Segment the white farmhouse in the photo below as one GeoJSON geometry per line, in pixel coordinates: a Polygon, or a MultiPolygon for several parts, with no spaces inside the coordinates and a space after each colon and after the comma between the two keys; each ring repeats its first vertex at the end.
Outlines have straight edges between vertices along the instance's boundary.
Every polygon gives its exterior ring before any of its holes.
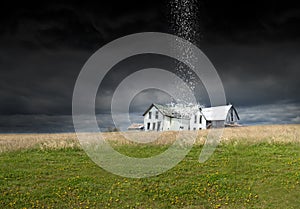
{"type": "Polygon", "coordinates": [[[143,115],[144,117],[144,131],[156,131],[179,130],[197,130],[204,129],[212,127],[223,127],[229,125],[235,125],[239,119],[236,109],[231,105],[218,106],[214,107],[205,108],[197,105],[192,106],[174,105],[166,105],[152,104],[145,112],[143,115]]]}

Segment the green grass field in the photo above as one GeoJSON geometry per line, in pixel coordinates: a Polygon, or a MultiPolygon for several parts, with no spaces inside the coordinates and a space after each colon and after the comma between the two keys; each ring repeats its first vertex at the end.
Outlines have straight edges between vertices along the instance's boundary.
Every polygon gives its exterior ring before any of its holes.
{"type": "MultiPolygon", "coordinates": [[[[75,134],[0,134],[0,208],[299,208],[300,202],[300,125],[279,125],[275,126],[259,126],[225,129],[221,140],[222,142],[208,161],[202,164],[197,161],[208,131],[199,131],[196,144],[182,162],[172,169],[156,177],[140,179],[133,179],[117,176],[102,169],[90,160],[78,143],[75,134]]],[[[172,142],[174,138],[174,132],[163,133],[158,142],[146,145],[129,144],[120,133],[109,133],[103,135],[111,141],[114,148],[118,151],[129,156],[140,157],[148,157],[163,152],[172,142]]],[[[156,133],[137,133],[139,137],[154,137],[156,133]]]]}
{"type": "MultiPolygon", "coordinates": [[[[0,153],[0,208],[300,208],[300,144],[295,142],[282,143],[278,142],[265,142],[245,143],[232,141],[227,143],[222,143],[208,161],[202,164],[197,161],[201,150],[201,145],[194,146],[184,160],[175,167],[167,172],[155,177],[140,179],[132,179],[117,176],[107,172],[99,167],[90,160],[83,150],[77,147],[69,148],[44,149],[34,148],[9,151],[0,153]]],[[[120,152],[139,156],[151,155],[163,151],[166,145],[131,146],[124,144],[117,147],[120,152]]]]}

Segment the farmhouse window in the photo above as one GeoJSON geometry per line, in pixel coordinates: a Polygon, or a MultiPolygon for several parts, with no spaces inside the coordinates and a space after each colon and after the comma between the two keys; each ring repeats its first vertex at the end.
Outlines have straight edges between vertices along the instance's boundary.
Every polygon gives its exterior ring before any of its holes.
{"type": "Polygon", "coordinates": [[[153,112],[149,112],[149,119],[151,119],[152,113],[153,112]]]}
{"type": "Polygon", "coordinates": [[[197,115],[195,115],[194,118],[194,123],[197,123],[197,115]]]}
{"type": "Polygon", "coordinates": [[[150,130],[150,123],[147,123],[147,130],[150,130]]]}
{"type": "Polygon", "coordinates": [[[155,119],[158,119],[158,111],[156,111],[155,114],[155,119]]]}
{"type": "Polygon", "coordinates": [[[153,123],[152,131],[153,130],[155,130],[156,124],[157,123],[153,123]]]}
{"type": "Polygon", "coordinates": [[[200,115],[199,120],[200,125],[202,122],[202,115],[200,115]]]}

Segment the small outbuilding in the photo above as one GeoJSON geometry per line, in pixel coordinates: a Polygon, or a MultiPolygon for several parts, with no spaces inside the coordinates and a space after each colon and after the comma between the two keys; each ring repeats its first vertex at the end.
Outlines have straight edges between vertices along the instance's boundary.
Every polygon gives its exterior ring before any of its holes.
{"type": "Polygon", "coordinates": [[[127,127],[128,131],[140,131],[144,130],[144,124],[136,123],[131,124],[128,128],[127,127]]]}

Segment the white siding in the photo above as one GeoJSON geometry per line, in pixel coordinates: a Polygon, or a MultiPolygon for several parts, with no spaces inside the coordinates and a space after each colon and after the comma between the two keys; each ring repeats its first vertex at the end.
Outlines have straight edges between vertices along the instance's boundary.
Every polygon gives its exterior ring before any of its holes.
{"type": "Polygon", "coordinates": [[[169,130],[188,130],[189,124],[189,120],[183,119],[173,118],[169,118],[170,122],[171,121],[169,130]]]}
{"type": "Polygon", "coordinates": [[[225,123],[228,124],[237,124],[238,119],[236,114],[234,110],[232,109],[234,108],[231,108],[228,113],[226,119],[225,123]]]}
{"type": "Polygon", "coordinates": [[[163,120],[164,116],[160,113],[154,105],[147,113],[144,117],[144,127],[145,131],[161,131],[163,130],[163,120]],[[150,113],[151,111],[151,118],[149,118],[150,113]],[[154,130],[153,130],[153,126],[156,129],[154,130]],[[156,115],[158,116],[156,119],[156,115]],[[157,114],[155,113],[158,112],[157,114]],[[160,122],[160,127],[159,125],[160,122]]]}
{"type": "Polygon", "coordinates": [[[169,130],[170,130],[171,122],[171,118],[167,116],[163,116],[163,129],[164,131],[169,130]]]}
{"type": "Polygon", "coordinates": [[[192,115],[191,119],[190,120],[190,130],[195,130],[206,129],[206,122],[205,117],[199,112],[201,111],[197,111],[196,114],[192,115]],[[200,121],[200,116],[201,118],[201,124],[200,121]],[[196,117],[196,122],[195,119],[195,115],[196,117]]]}
{"type": "MultiPolygon", "coordinates": [[[[144,115],[144,127],[145,131],[153,131],[184,130],[198,130],[207,128],[207,124],[211,124],[213,128],[214,127],[224,127],[224,122],[227,124],[235,124],[239,119],[236,113],[233,109],[232,105],[221,106],[206,108],[202,108],[200,113],[200,109],[193,114],[190,119],[174,118],[175,117],[166,116],[169,114],[164,115],[157,109],[154,104],[149,111],[144,115]],[[149,114],[151,111],[151,118],[149,118],[149,114]],[[201,116],[201,121],[199,120],[201,116]]],[[[165,111],[164,109],[160,111],[165,111]]]]}
{"type": "Polygon", "coordinates": [[[196,113],[197,119],[196,123],[194,123],[195,117],[194,115],[189,119],[172,118],[168,116],[162,115],[162,114],[154,105],[147,113],[144,117],[144,130],[147,131],[158,131],[179,130],[193,130],[206,129],[206,121],[204,116],[199,111],[196,113]],[[156,110],[158,113],[158,118],[156,118],[156,110]],[[149,112],[151,112],[151,118],[149,118],[149,112]],[[155,130],[153,130],[153,124],[155,124],[155,130]],[[158,130],[158,123],[160,123],[160,126],[158,130]],[[202,117],[201,122],[200,124],[200,116],[202,117]]]}

